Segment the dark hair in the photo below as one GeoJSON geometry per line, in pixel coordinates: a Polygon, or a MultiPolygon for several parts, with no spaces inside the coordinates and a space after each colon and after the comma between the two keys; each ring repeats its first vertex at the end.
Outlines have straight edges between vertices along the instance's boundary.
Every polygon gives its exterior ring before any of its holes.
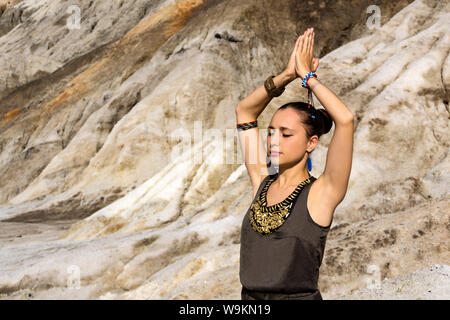
{"type": "Polygon", "coordinates": [[[306,133],[308,139],[314,135],[317,135],[320,139],[320,136],[329,132],[332,126],[332,120],[330,116],[326,110],[322,108],[318,109],[312,106],[308,107],[308,104],[304,102],[289,102],[279,107],[278,110],[283,109],[290,107],[298,111],[300,115],[302,124],[305,126],[306,133]],[[315,118],[312,117],[315,116],[315,118]]]}

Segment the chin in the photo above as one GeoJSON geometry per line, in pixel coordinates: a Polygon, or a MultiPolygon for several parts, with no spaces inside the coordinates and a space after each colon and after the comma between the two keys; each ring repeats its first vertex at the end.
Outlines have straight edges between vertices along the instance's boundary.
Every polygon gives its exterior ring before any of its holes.
{"type": "Polygon", "coordinates": [[[279,164],[280,162],[279,157],[277,156],[271,156],[269,157],[271,162],[274,163],[275,163],[279,164]]]}

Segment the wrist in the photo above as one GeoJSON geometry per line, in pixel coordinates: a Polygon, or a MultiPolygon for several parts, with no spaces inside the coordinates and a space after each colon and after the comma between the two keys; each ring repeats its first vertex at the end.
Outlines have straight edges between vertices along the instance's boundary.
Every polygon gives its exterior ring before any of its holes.
{"type": "Polygon", "coordinates": [[[302,87],[305,88],[310,89],[308,82],[309,82],[313,79],[317,77],[316,73],[311,71],[310,71],[303,77],[302,82],[302,87]]]}
{"type": "Polygon", "coordinates": [[[305,71],[300,71],[300,72],[299,76],[301,77],[302,81],[310,71],[311,72],[310,70],[303,70],[305,71]]]}
{"type": "Polygon", "coordinates": [[[291,82],[296,79],[297,75],[295,73],[293,74],[285,70],[280,74],[280,75],[283,86],[285,86],[291,82]]]}
{"type": "Polygon", "coordinates": [[[319,80],[317,78],[313,77],[311,77],[308,81],[308,85],[311,90],[312,90],[319,84],[320,84],[319,80]]]}

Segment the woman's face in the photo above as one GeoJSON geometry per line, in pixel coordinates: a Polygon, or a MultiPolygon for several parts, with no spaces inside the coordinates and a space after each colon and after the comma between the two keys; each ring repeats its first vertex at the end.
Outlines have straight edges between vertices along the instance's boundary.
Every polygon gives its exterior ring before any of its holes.
{"type": "Polygon", "coordinates": [[[297,164],[304,158],[307,147],[308,141],[305,130],[300,121],[300,116],[296,110],[289,108],[277,110],[273,116],[268,128],[267,147],[268,157],[270,157],[272,163],[279,165],[279,166],[286,165],[292,166],[297,164]]]}

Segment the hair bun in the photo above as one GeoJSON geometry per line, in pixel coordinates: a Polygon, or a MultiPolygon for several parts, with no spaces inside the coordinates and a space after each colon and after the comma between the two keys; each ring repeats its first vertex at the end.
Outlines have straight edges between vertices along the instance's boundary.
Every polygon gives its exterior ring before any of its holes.
{"type": "Polygon", "coordinates": [[[277,109],[280,110],[288,108],[292,108],[300,113],[301,120],[302,124],[305,128],[306,134],[308,139],[314,135],[316,135],[320,138],[321,135],[329,132],[332,126],[332,119],[326,110],[322,108],[321,109],[317,109],[312,105],[308,103],[300,101],[295,101],[286,103],[277,109]]]}
{"type": "Polygon", "coordinates": [[[325,134],[329,132],[331,130],[332,124],[332,120],[328,112],[323,108],[319,109],[315,109],[314,113],[319,119],[322,125],[322,130],[321,134],[325,134]]]}

